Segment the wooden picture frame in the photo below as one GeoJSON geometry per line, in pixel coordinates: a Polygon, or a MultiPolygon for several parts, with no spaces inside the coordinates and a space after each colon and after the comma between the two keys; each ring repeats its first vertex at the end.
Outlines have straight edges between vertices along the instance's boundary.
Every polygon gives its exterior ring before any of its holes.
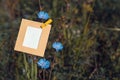
{"type": "Polygon", "coordinates": [[[47,25],[46,27],[42,28],[40,27],[42,23],[38,22],[25,19],[22,19],[22,20],[19,31],[15,46],[14,50],[27,53],[30,54],[43,57],[44,55],[44,54],[46,47],[49,35],[51,29],[51,25],[47,25]]]}

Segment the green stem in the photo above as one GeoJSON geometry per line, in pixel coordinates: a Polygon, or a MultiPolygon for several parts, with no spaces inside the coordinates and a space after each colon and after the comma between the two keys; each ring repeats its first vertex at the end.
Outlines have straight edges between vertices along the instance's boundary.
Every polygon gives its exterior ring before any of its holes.
{"type": "Polygon", "coordinates": [[[90,16],[89,14],[87,21],[86,25],[85,23],[84,33],[83,33],[85,36],[88,31],[88,26],[90,18],[90,16]]]}
{"type": "Polygon", "coordinates": [[[23,54],[24,60],[25,69],[27,76],[28,79],[30,79],[29,73],[28,70],[28,65],[27,61],[26,56],[27,55],[23,54]]]}
{"type": "MultiPolygon", "coordinates": [[[[88,16],[88,19],[87,17],[87,13],[88,12],[84,11],[83,12],[85,23],[84,33],[83,33],[85,36],[88,31],[88,25],[90,21],[91,12],[88,16]]],[[[93,8],[95,4],[95,3],[95,0],[92,6],[93,8]]]]}
{"type": "Polygon", "coordinates": [[[45,69],[43,69],[43,80],[45,80],[45,69]]]}
{"type": "Polygon", "coordinates": [[[20,80],[19,79],[18,69],[16,69],[16,75],[17,73],[16,78],[16,80],[20,80]]]}
{"type": "Polygon", "coordinates": [[[32,58],[31,69],[31,79],[34,80],[34,65],[33,60],[32,58]]]}
{"type": "Polygon", "coordinates": [[[34,67],[35,71],[35,76],[34,80],[37,80],[37,65],[36,62],[34,67]]]}
{"type": "MultiPolygon", "coordinates": [[[[52,71],[54,67],[55,66],[51,67],[51,68],[49,76],[49,80],[51,80],[52,72],[52,71]]],[[[54,66],[55,59],[55,55],[54,55],[52,63],[54,66]]],[[[56,54],[57,54],[57,53],[56,52],[56,54]]]]}

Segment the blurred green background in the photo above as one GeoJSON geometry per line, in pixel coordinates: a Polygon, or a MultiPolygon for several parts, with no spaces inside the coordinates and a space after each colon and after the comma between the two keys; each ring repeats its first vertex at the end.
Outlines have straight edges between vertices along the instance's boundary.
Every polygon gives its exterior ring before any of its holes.
{"type": "MultiPolygon", "coordinates": [[[[45,58],[51,61],[54,57],[57,64],[54,67],[52,71],[51,80],[120,80],[120,44],[119,46],[120,40],[120,0],[40,0],[40,4],[39,5],[39,0],[0,0],[0,80],[41,80],[39,74],[41,73],[41,69],[37,67],[37,79],[28,79],[28,73],[26,76],[25,68],[24,59],[23,53],[18,52],[14,51],[14,47],[19,29],[20,23],[22,18],[33,20],[35,21],[37,17],[37,13],[41,10],[48,12],[52,19],[53,19],[52,28],[49,38],[45,54],[45,58]],[[52,43],[56,41],[60,41],[64,45],[64,49],[60,52],[59,53],[55,53],[54,49],[52,47],[52,43]],[[53,55],[56,54],[55,56],[53,55]]],[[[39,57],[32,55],[24,54],[26,56],[29,71],[27,72],[31,71],[31,67],[29,67],[31,64],[29,63],[29,59],[33,59],[34,65],[38,61],[39,57]]],[[[51,68],[47,70],[45,70],[46,76],[47,77],[43,80],[48,80],[47,78],[49,74],[50,69],[53,67],[51,65],[51,68]]]]}

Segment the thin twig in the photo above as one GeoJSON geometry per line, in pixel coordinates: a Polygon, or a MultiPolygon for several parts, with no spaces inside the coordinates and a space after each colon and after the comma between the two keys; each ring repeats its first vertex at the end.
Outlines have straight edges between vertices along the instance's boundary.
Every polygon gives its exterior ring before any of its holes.
{"type": "Polygon", "coordinates": [[[91,79],[93,75],[94,75],[98,68],[97,69],[98,65],[96,61],[96,57],[95,59],[95,67],[91,74],[90,73],[89,79],[91,79]]]}
{"type": "Polygon", "coordinates": [[[53,66],[52,66],[50,71],[49,80],[51,80],[51,77],[52,71],[54,67],[55,55],[53,58],[52,64],[53,62],[53,66]]]}
{"type": "Polygon", "coordinates": [[[39,9],[41,12],[41,5],[40,0],[39,1],[39,9]]]}
{"type": "Polygon", "coordinates": [[[40,70],[38,75],[40,79],[41,80],[42,80],[41,73],[41,72],[40,70]]]}
{"type": "Polygon", "coordinates": [[[45,80],[45,69],[43,69],[43,80],[45,80]]]}
{"type": "Polygon", "coordinates": [[[94,74],[97,70],[97,68],[95,68],[91,74],[90,73],[89,79],[91,79],[94,74]]]}

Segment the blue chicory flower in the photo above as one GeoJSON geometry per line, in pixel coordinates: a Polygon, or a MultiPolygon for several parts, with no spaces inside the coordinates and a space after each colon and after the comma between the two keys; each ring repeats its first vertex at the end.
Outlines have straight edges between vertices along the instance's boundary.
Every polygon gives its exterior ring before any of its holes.
{"type": "Polygon", "coordinates": [[[47,20],[48,18],[49,20],[49,16],[47,12],[41,11],[38,13],[38,18],[47,20]]]}
{"type": "Polygon", "coordinates": [[[38,66],[39,66],[43,69],[48,69],[50,66],[50,62],[48,60],[44,59],[41,59],[37,62],[38,66]]]}
{"type": "Polygon", "coordinates": [[[57,52],[63,49],[63,46],[61,42],[54,42],[52,45],[52,46],[57,52]]]}

